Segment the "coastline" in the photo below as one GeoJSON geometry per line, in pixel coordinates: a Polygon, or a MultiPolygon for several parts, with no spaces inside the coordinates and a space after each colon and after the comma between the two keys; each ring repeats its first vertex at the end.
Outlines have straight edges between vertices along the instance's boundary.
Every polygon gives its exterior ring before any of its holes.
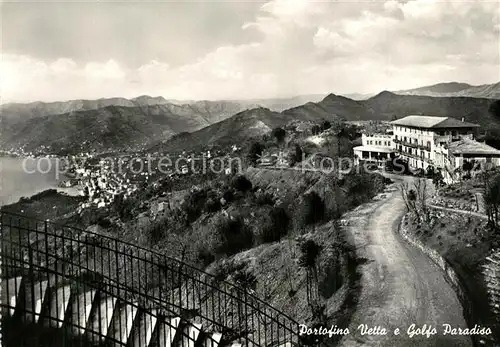
{"type": "MultiPolygon", "coordinates": [[[[52,170],[45,172],[36,172],[33,164],[29,169],[33,172],[25,172],[21,161],[32,157],[22,156],[15,156],[2,153],[0,156],[1,170],[2,178],[0,182],[0,206],[5,206],[17,203],[22,198],[29,198],[46,190],[53,189],[66,195],[75,196],[79,195],[77,187],[61,187],[61,183],[70,178],[63,173],[59,176],[52,170]]],[[[57,160],[60,158],[49,158],[52,160],[57,160]]]]}

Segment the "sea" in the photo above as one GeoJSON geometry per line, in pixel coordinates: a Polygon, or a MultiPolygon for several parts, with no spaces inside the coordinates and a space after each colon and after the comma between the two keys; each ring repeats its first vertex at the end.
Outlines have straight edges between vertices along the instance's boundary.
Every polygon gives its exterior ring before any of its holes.
{"type": "Polygon", "coordinates": [[[0,206],[15,203],[22,197],[29,197],[45,190],[50,189],[57,189],[62,192],[75,196],[78,192],[75,188],[59,188],[58,184],[66,178],[62,175],[57,174],[57,158],[43,158],[43,159],[11,157],[0,157],[0,206]]]}

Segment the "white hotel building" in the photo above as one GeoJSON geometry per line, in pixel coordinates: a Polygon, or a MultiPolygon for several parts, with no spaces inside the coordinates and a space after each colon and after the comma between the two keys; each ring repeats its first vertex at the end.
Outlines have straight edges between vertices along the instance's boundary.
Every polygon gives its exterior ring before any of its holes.
{"type": "Polygon", "coordinates": [[[375,162],[381,167],[390,156],[398,156],[407,162],[411,168],[426,170],[429,165],[441,170],[447,181],[452,181],[453,172],[467,161],[473,161],[494,166],[500,166],[500,151],[483,143],[474,140],[478,125],[462,121],[449,117],[420,116],[412,115],[391,122],[392,126],[392,135],[382,134],[364,135],[362,139],[362,145],[354,148],[356,160],[375,162]],[[390,136],[390,144],[387,143],[390,136]]]}

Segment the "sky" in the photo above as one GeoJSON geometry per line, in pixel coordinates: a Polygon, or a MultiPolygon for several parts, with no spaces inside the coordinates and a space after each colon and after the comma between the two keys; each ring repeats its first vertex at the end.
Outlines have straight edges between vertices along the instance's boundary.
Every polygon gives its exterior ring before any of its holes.
{"type": "Polygon", "coordinates": [[[133,97],[145,94],[179,100],[270,98],[309,94],[375,93],[384,90],[408,89],[436,83],[455,81],[479,85],[500,81],[500,0],[439,1],[421,0],[352,0],[308,1],[304,0],[228,1],[133,1],[1,2],[1,35],[0,92],[2,103],[13,102],[48,101],[113,97],[133,97]]]}

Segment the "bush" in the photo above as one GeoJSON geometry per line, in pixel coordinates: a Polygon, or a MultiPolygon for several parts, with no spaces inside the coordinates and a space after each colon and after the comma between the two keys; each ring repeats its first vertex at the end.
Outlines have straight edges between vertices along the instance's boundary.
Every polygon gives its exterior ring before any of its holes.
{"type": "Polygon", "coordinates": [[[188,194],[182,205],[182,208],[186,214],[188,222],[193,222],[200,216],[203,211],[205,207],[206,201],[208,197],[208,189],[202,189],[200,190],[195,190],[188,194]]]}
{"type": "Polygon", "coordinates": [[[273,195],[267,192],[261,192],[257,194],[257,198],[256,200],[257,204],[262,206],[264,205],[268,205],[273,206],[274,204],[274,199],[273,195]]]}
{"type": "Polygon", "coordinates": [[[306,268],[314,268],[316,264],[317,257],[318,257],[322,247],[318,245],[315,241],[311,240],[306,240],[308,241],[303,242],[300,246],[301,255],[299,259],[299,266],[306,268]]]}
{"type": "Polygon", "coordinates": [[[235,284],[241,288],[254,290],[256,289],[257,281],[257,277],[252,273],[251,272],[244,269],[238,269],[233,275],[233,280],[235,284]]]}
{"type": "Polygon", "coordinates": [[[310,225],[315,224],[323,220],[325,216],[325,205],[323,199],[314,191],[305,195],[303,198],[303,209],[302,211],[303,221],[305,225],[310,225]]]}
{"type": "Polygon", "coordinates": [[[286,135],[286,131],[282,128],[278,127],[272,130],[272,136],[275,137],[275,138],[278,143],[282,143],[286,135]]]}
{"type": "Polygon", "coordinates": [[[245,176],[241,175],[233,178],[232,183],[232,187],[238,191],[243,192],[244,192],[248,191],[252,189],[252,184],[245,176]]]}
{"type": "Polygon", "coordinates": [[[123,195],[117,195],[113,203],[113,208],[119,215],[121,220],[125,221],[129,220],[133,218],[135,214],[135,210],[138,208],[139,202],[138,200],[132,197],[125,199],[123,195]]]}
{"type": "Polygon", "coordinates": [[[288,233],[289,229],[290,219],[285,209],[281,207],[275,207],[270,211],[269,216],[269,220],[268,224],[264,226],[260,235],[261,243],[267,243],[274,242],[278,241],[288,233]]]}
{"type": "Polygon", "coordinates": [[[231,190],[229,189],[225,191],[224,192],[222,196],[223,197],[225,201],[229,203],[233,201],[235,196],[234,197],[234,192],[231,190]]]}
{"type": "Polygon", "coordinates": [[[253,247],[254,241],[254,236],[252,231],[240,217],[233,219],[224,219],[219,222],[217,226],[217,231],[220,243],[216,250],[216,254],[223,254],[229,256],[250,248],[253,247]]]}
{"type": "Polygon", "coordinates": [[[208,198],[205,204],[204,210],[209,213],[213,213],[218,211],[221,209],[221,205],[220,200],[216,198],[211,197],[209,198],[208,198]]]}
{"type": "Polygon", "coordinates": [[[112,225],[111,220],[110,222],[109,218],[104,217],[100,217],[97,222],[98,225],[103,228],[106,229],[110,228],[112,225]]]}
{"type": "Polygon", "coordinates": [[[321,127],[318,125],[314,125],[311,129],[312,136],[313,135],[318,135],[321,131],[321,127]]]}
{"type": "Polygon", "coordinates": [[[211,250],[206,247],[199,247],[196,252],[197,256],[197,260],[204,266],[202,267],[206,267],[210,264],[216,259],[215,256],[211,250]]]}
{"type": "Polygon", "coordinates": [[[251,146],[247,155],[247,159],[250,165],[255,165],[257,161],[257,159],[261,156],[264,149],[263,145],[258,142],[254,142],[251,146]]]}
{"type": "Polygon", "coordinates": [[[301,148],[298,144],[295,144],[295,148],[294,151],[290,151],[288,158],[289,164],[290,166],[294,166],[295,164],[300,162],[302,161],[303,153],[302,149],[301,148]]]}

